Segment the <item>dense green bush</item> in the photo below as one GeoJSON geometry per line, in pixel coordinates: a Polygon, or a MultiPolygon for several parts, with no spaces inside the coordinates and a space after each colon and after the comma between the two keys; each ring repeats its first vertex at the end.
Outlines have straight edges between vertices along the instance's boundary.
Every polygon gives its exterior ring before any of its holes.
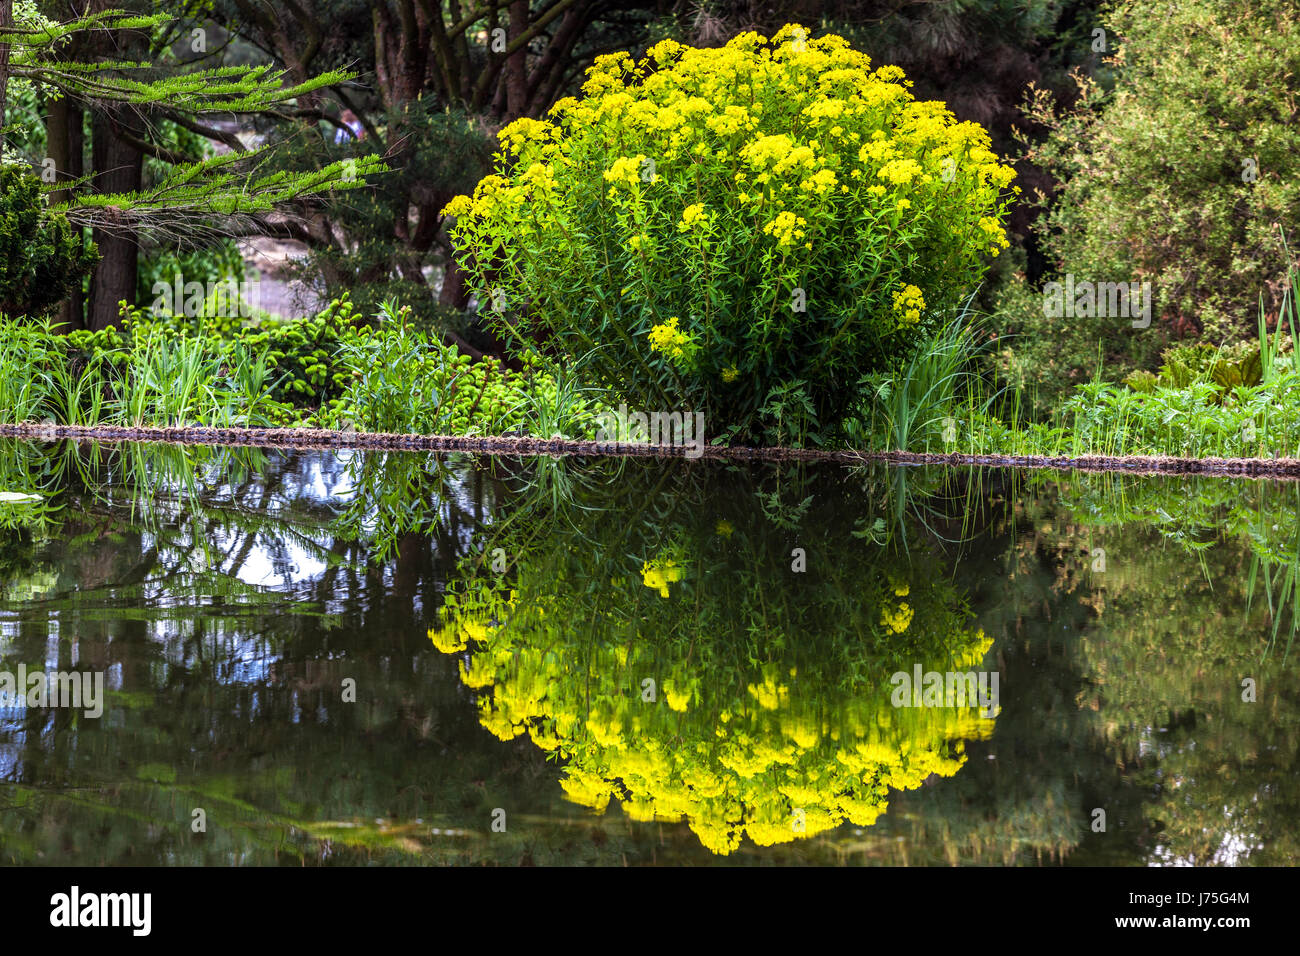
{"type": "Polygon", "coordinates": [[[569,437],[594,437],[599,408],[546,370],[538,352],[525,354],[522,371],[514,372],[494,357],[476,361],[449,345],[441,344],[413,326],[410,310],[385,302],[381,307],[382,324],[377,330],[361,329],[360,334],[343,341],[334,361],[350,372],[351,380],[343,395],[329,404],[321,424],[334,425],[350,422],[361,430],[431,434],[492,435],[520,429],[548,437],[557,432],[569,437]]]}
{"type": "Polygon", "coordinates": [[[1106,375],[1119,378],[1134,368],[1151,368],[1170,339],[1193,334],[1217,345],[1254,337],[1261,292],[1269,315],[1277,313],[1287,264],[1279,229],[1300,220],[1300,132],[1295,103],[1296,76],[1300,74],[1300,12],[1291,0],[1192,0],[1174,5],[1152,0],[1123,0],[1112,5],[1102,20],[1112,39],[1122,37],[1113,92],[1082,80],[1083,97],[1074,109],[1059,113],[1041,91],[1032,100],[1030,114],[1050,127],[1048,140],[1029,151],[1028,157],[1053,171],[1062,183],[1044,229],[1045,248],[1057,272],[1092,281],[1151,281],[1156,313],[1150,328],[1134,329],[1127,318],[1050,318],[1043,313],[1041,297],[1023,286],[1009,288],[1002,301],[1006,332],[1018,333],[1003,356],[1003,370],[1015,386],[1038,395],[1041,409],[1054,404],[1097,371],[1099,356],[1106,375]]]}
{"type": "Polygon", "coordinates": [[[192,338],[205,339],[217,354],[228,357],[242,347],[262,357],[265,365],[272,371],[271,397],[277,402],[305,409],[325,407],[340,397],[352,378],[352,370],[338,363],[345,342],[355,341],[372,322],[356,309],[347,295],[332,301],[314,316],[286,319],[264,315],[254,324],[234,315],[192,317],[128,309],[122,327],[136,340],[156,334],[179,339],[192,338]]]}
{"type": "Polygon", "coordinates": [[[0,313],[12,316],[39,316],[47,313],[73,290],[93,265],[97,254],[93,245],[86,246],[61,215],[48,212],[36,177],[13,166],[0,166],[0,313]]]}
{"type": "Polygon", "coordinates": [[[483,305],[498,309],[501,332],[544,341],[636,409],[702,411],[713,435],[776,440],[829,437],[865,394],[859,377],[895,364],[979,279],[987,256],[1007,246],[1001,223],[1013,170],[998,163],[981,126],[956,122],[941,102],[915,102],[898,67],[876,68],[838,36],[811,39],[801,27],[787,26],[770,41],[749,32],[720,49],[694,49],[664,40],[638,64],[624,54],[599,58],[589,75],[582,100],[562,99],[544,121],[522,119],[503,131],[499,170],[445,210],[458,218],[452,233],[483,305]],[[772,426],[792,408],[800,409],[808,435],[774,434],[772,426]]]}

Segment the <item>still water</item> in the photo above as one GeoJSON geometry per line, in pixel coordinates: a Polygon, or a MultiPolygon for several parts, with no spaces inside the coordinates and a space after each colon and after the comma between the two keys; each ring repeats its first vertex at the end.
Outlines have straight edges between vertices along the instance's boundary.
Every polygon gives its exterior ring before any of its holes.
{"type": "Polygon", "coordinates": [[[1298,864],[1300,699],[1294,643],[1300,486],[1269,482],[972,470],[348,453],[0,441],[0,862],[36,864],[909,864],[1298,864]]]}

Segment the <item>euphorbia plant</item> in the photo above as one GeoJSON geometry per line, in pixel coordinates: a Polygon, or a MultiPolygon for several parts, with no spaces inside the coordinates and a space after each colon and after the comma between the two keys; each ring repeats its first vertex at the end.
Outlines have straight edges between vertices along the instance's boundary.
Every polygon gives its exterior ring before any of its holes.
{"type": "Polygon", "coordinates": [[[498,170],[444,210],[456,219],[451,233],[481,301],[498,305],[501,331],[547,343],[620,399],[646,410],[688,408],[705,411],[711,432],[761,438],[766,400],[774,390],[798,383],[823,430],[838,425],[860,399],[859,378],[893,363],[979,279],[990,256],[1008,245],[1001,226],[1014,170],[998,162],[980,125],[956,121],[942,103],[915,101],[899,68],[877,67],[836,35],[809,40],[803,28],[787,25],[770,40],[747,32],[720,49],[696,49],[663,40],[638,63],[625,54],[598,58],[578,98],[559,101],[544,120],[520,119],[502,131],[498,170]]]}

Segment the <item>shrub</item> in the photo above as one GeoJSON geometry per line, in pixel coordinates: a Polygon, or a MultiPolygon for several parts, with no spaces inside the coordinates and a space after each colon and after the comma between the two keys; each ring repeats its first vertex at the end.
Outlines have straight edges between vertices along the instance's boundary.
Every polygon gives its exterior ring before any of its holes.
{"type": "Polygon", "coordinates": [[[348,387],[322,417],[326,425],[351,421],[358,428],[369,431],[459,435],[500,435],[514,428],[537,432],[536,424],[546,423],[544,438],[567,429],[578,434],[565,437],[594,437],[598,409],[581,398],[566,403],[554,375],[544,369],[541,357],[533,351],[524,357],[522,371],[514,372],[492,357],[475,362],[451,345],[445,345],[413,326],[410,310],[387,301],[381,305],[378,329],[362,329],[360,334],[343,342],[334,361],[352,374],[348,387]]]}
{"type": "Polygon", "coordinates": [[[228,360],[239,348],[253,351],[274,373],[271,395],[275,401],[305,408],[317,408],[338,399],[351,380],[352,371],[336,361],[344,343],[355,340],[370,323],[345,295],[330,302],[315,316],[286,319],[264,315],[256,323],[247,323],[237,316],[223,315],[190,317],[128,308],[122,324],[134,341],[158,334],[180,339],[197,338],[206,340],[210,348],[228,360]]]}
{"type": "Polygon", "coordinates": [[[1300,71],[1300,15],[1290,0],[1192,0],[1174,5],[1154,0],[1124,0],[1111,6],[1102,22],[1111,33],[1126,38],[1115,58],[1116,85],[1110,92],[1085,79],[1077,108],[1060,113],[1041,91],[1032,98],[1030,113],[1052,131],[1027,157],[1054,172],[1062,187],[1044,229],[1045,252],[1059,271],[1092,281],[1151,281],[1157,318],[1148,329],[1134,330],[1126,318],[1046,318],[1035,296],[1013,292],[1003,304],[1008,313],[1008,330],[1021,333],[1013,343],[1013,381],[1028,377],[1049,401],[1059,400],[1096,370],[1099,346],[1107,373],[1119,376],[1136,367],[1151,367],[1169,339],[1193,334],[1217,345],[1255,337],[1260,292],[1271,317],[1278,309],[1288,259],[1278,229],[1300,218],[1300,128],[1295,119],[1295,77],[1300,71]]]}
{"type": "Polygon", "coordinates": [[[93,245],[87,246],[61,215],[49,212],[41,195],[39,179],[12,166],[0,166],[0,314],[40,316],[48,312],[72,291],[93,264],[97,255],[93,245]]]}
{"type": "Polygon", "coordinates": [[[696,49],[663,40],[638,64],[625,54],[599,57],[583,88],[584,99],[561,99],[544,120],[522,119],[502,130],[497,172],[445,208],[456,220],[451,232],[479,300],[497,307],[499,332],[546,342],[598,384],[637,407],[703,410],[714,432],[760,436],[777,390],[802,392],[822,429],[840,425],[864,393],[859,377],[897,362],[983,272],[985,256],[1007,246],[1001,223],[1013,170],[998,163],[981,126],[956,122],[941,102],[915,102],[898,67],[870,68],[870,60],[833,35],[811,40],[800,27],[786,26],[770,40],[748,32],[719,49],[696,49]]]}

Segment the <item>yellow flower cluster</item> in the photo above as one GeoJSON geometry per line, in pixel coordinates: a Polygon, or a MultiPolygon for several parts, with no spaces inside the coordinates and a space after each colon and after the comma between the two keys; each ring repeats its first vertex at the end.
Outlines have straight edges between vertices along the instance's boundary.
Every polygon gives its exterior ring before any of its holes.
{"type": "Polygon", "coordinates": [[[678,226],[679,232],[687,232],[697,225],[703,225],[707,226],[710,220],[702,202],[686,206],[678,226]]]}
{"type": "Polygon", "coordinates": [[[445,216],[458,217],[471,213],[474,209],[474,203],[469,196],[462,195],[458,195],[451,200],[444,208],[442,212],[445,216]]]}
{"type": "Polygon", "coordinates": [[[899,160],[891,160],[883,165],[877,172],[877,176],[896,186],[908,184],[924,175],[923,167],[913,159],[903,159],[899,160]]]}
{"type": "Polygon", "coordinates": [[[893,298],[893,310],[900,327],[917,324],[920,320],[922,311],[925,307],[925,302],[921,290],[914,285],[905,285],[904,288],[894,293],[893,298]]]}
{"type": "Polygon", "coordinates": [[[722,370],[721,375],[722,381],[729,384],[736,381],[739,377],[739,370],[733,365],[722,370]]]}
{"type": "Polygon", "coordinates": [[[763,232],[776,238],[780,247],[792,246],[805,237],[805,232],[801,227],[807,225],[807,221],[791,212],[785,211],[764,226],[763,232]]]}
{"type": "Polygon", "coordinates": [[[537,141],[550,139],[554,134],[554,129],[548,123],[525,117],[511,123],[498,134],[498,139],[509,152],[517,155],[522,151],[525,144],[537,141]]]}
{"type": "Polygon", "coordinates": [[[680,364],[689,361],[694,343],[691,335],[679,328],[679,317],[673,316],[664,323],[652,327],[648,334],[651,351],[662,353],[671,360],[680,364]]]}
{"type": "Polygon", "coordinates": [[[905,602],[901,602],[896,609],[886,605],[882,607],[881,624],[895,633],[902,633],[907,630],[912,621],[914,614],[913,609],[905,602]]]}
{"type": "Polygon", "coordinates": [[[829,169],[822,169],[800,183],[800,189],[805,192],[809,192],[822,196],[833,190],[838,182],[835,172],[829,169]]]}
{"type": "Polygon", "coordinates": [[[644,175],[646,158],[643,154],[639,154],[634,157],[620,157],[615,160],[609,169],[603,173],[603,178],[607,181],[620,185],[634,186],[641,182],[644,175]]]}
{"type": "Polygon", "coordinates": [[[987,251],[994,256],[998,255],[1003,250],[1009,247],[1009,242],[999,221],[990,217],[984,217],[979,220],[978,227],[984,238],[988,242],[987,251]]]}

